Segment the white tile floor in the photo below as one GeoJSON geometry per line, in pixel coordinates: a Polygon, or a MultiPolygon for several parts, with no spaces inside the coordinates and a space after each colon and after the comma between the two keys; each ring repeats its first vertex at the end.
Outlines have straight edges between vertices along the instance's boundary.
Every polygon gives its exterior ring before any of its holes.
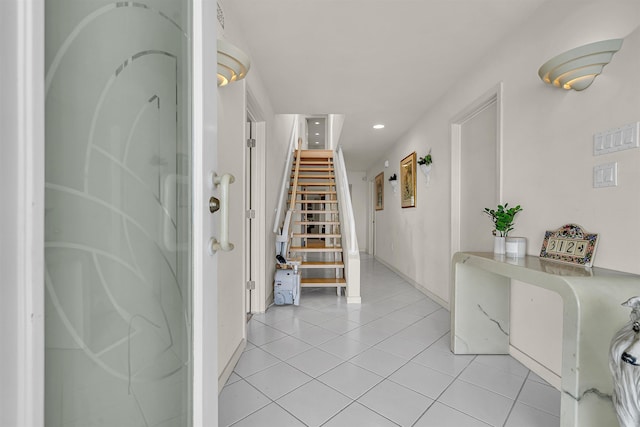
{"type": "Polygon", "coordinates": [[[300,306],[273,306],[264,314],[254,315],[248,325],[248,345],[219,398],[219,425],[274,427],[299,426],[355,427],[360,426],[472,427],[477,426],[530,427],[559,427],[560,393],[510,356],[455,356],[449,350],[449,312],[425,296],[388,269],[367,255],[361,255],[362,305],[347,305],[343,297],[337,297],[334,289],[303,289],[300,306]]]}

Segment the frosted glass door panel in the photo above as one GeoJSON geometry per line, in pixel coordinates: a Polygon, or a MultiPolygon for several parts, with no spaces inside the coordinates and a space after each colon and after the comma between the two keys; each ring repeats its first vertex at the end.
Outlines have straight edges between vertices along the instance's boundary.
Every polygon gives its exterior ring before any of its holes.
{"type": "Polygon", "coordinates": [[[46,0],[46,209],[45,213],[46,321],[45,409],[46,427],[88,426],[190,426],[191,355],[190,184],[191,147],[189,129],[189,5],[187,0],[120,2],[89,0],[46,0]]]}

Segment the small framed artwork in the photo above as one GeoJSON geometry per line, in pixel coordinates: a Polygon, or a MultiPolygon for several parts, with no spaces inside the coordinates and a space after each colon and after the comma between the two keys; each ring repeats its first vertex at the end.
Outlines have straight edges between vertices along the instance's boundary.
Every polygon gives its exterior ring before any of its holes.
{"type": "Polygon", "coordinates": [[[375,177],[375,185],[376,207],[376,211],[384,209],[384,172],[382,172],[375,177]]]}
{"type": "Polygon", "coordinates": [[[598,234],[588,233],[581,227],[576,224],[566,224],[558,229],[551,231],[546,231],[541,250],[540,257],[590,267],[592,266],[598,240],[598,234]]]}
{"type": "Polygon", "coordinates": [[[401,204],[402,208],[416,207],[416,152],[413,153],[404,158],[400,163],[401,187],[401,204]]]}

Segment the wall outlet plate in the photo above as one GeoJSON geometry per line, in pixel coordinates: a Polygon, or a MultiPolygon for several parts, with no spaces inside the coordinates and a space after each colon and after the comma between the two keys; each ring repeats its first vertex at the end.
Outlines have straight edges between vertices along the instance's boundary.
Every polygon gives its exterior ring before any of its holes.
{"type": "Polygon", "coordinates": [[[593,139],[593,155],[600,155],[618,151],[630,149],[639,147],[640,136],[640,122],[636,122],[636,123],[625,125],[618,128],[608,130],[594,134],[593,139]]]}
{"type": "Polygon", "coordinates": [[[617,162],[612,163],[604,164],[594,166],[593,171],[593,188],[613,187],[617,186],[617,162]]]}

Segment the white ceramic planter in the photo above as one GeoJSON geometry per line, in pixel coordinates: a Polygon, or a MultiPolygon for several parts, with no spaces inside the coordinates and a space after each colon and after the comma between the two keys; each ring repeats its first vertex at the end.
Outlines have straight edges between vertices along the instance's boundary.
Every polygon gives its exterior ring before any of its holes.
{"type": "Polygon", "coordinates": [[[506,237],[495,236],[494,239],[494,254],[500,255],[504,255],[506,252],[506,237]]]}
{"type": "Polygon", "coordinates": [[[424,175],[426,180],[427,185],[428,184],[430,180],[430,173],[432,166],[432,165],[421,164],[419,165],[420,169],[424,175]]]}
{"type": "Polygon", "coordinates": [[[526,238],[522,237],[506,237],[506,255],[509,257],[520,258],[526,256],[526,238]]]}

